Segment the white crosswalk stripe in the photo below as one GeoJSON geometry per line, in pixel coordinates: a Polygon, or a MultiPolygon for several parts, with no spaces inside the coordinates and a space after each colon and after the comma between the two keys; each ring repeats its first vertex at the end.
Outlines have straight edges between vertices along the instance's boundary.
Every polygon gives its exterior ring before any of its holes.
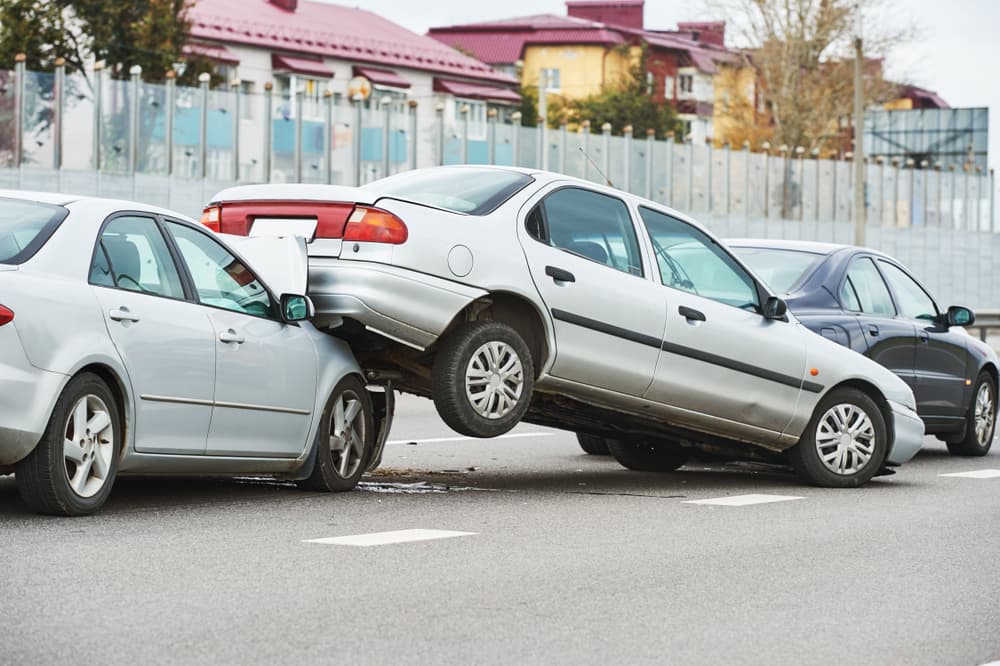
{"type": "Polygon", "coordinates": [[[426,529],[409,529],[403,530],[345,536],[303,540],[303,543],[315,543],[327,545],[339,545],[365,547],[450,538],[475,535],[476,533],[468,532],[426,529]]]}
{"type": "Polygon", "coordinates": [[[982,479],[1000,478],[1000,469],[985,469],[966,472],[941,474],[938,476],[945,477],[967,478],[982,479]]]}
{"type": "Polygon", "coordinates": [[[805,498],[798,496],[790,496],[766,494],[749,494],[710,499],[696,500],[688,500],[682,503],[703,505],[724,506],[743,506],[797,500],[805,498]]]}

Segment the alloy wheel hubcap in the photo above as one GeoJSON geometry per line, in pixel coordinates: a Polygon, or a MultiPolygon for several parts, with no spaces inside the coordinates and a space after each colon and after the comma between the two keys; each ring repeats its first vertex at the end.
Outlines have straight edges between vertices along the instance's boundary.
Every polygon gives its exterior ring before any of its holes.
{"type": "Polygon", "coordinates": [[[524,380],[524,371],[518,355],[510,346],[503,342],[491,341],[480,346],[473,354],[467,367],[465,380],[467,396],[475,412],[483,417],[493,420],[502,418],[514,409],[522,395],[524,380]]]}
{"type": "Polygon", "coordinates": [[[356,474],[363,461],[365,446],[366,426],[363,405],[359,397],[352,391],[345,391],[336,401],[331,418],[329,444],[336,473],[342,478],[351,478],[356,474]]]}
{"type": "Polygon", "coordinates": [[[829,409],[820,420],[816,430],[815,444],[821,461],[826,468],[839,475],[850,475],[858,472],[866,466],[874,453],[876,442],[874,427],[871,420],[863,410],[852,404],[839,404],[829,409]]]}
{"type": "Polygon", "coordinates": [[[985,382],[980,388],[977,394],[974,416],[975,418],[975,429],[978,443],[982,446],[990,444],[993,434],[993,425],[995,416],[993,399],[990,388],[985,382]]]}
{"type": "Polygon", "coordinates": [[[114,449],[114,428],[108,407],[101,398],[95,395],[88,395],[78,400],[68,417],[64,432],[63,456],[65,469],[70,486],[74,493],[83,498],[93,497],[104,487],[110,474],[114,449]]]}

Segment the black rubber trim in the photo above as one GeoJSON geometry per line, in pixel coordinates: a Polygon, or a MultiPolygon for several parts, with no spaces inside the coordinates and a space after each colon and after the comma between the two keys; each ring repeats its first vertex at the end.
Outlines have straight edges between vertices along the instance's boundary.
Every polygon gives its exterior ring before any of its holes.
{"type": "Polygon", "coordinates": [[[667,352],[680,355],[734,370],[770,381],[797,388],[813,393],[820,393],[825,387],[820,384],[804,380],[696,349],[668,342],[649,336],[557,309],[551,309],[552,314],[555,319],[641,344],[658,348],[667,352]]]}

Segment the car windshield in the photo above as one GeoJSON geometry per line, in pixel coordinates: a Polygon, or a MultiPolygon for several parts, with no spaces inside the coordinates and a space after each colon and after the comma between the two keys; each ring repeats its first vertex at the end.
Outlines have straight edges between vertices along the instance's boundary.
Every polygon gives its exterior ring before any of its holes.
{"type": "Polygon", "coordinates": [[[61,207],[16,199],[0,198],[0,263],[9,264],[19,264],[33,256],[69,211],[61,207]]]}
{"type": "Polygon", "coordinates": [[[732,247],[732,251],[745,263],[777,294],[787,294],[805,279],[823,259],[825,255],[797,250],[748,247],[732,247]]]}
{"type": "Polygon", "coordinates": [[[459,213],[479,216],[490,213],[533,180],[530,176],[521,173],[496,169],[458,168],[442,168],[408,172],[382,179],[364,187],[380,195],[398,198],[459,213]]]}

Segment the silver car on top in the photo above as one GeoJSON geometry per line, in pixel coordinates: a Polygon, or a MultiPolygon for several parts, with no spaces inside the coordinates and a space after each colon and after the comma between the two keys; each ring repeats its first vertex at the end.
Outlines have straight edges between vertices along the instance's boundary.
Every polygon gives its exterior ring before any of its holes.
{"type": "Polygon", "coordinates": [[[241,186],[219,192],[206,209],[202,222],[222,232],[247,235],[296,234],[307,239],[310,262],[310,294],[317,307],[316,325],[350,341],[369,377],[391,378],[401,390],[432,397],[443,420],[459,433],[482,437],[500,435],[522,420],[606,438],[619,463],[636,470],[667,470],[679,467],[693,454],[790,462],[809,482],[832,487],[861,485],[885,466],[905,462],[920,448],[923,430],[909,387],[882,366],[804,329],[780,300],[701,225],[675,210],[617,190],[557,174],[523,169],[462,166],[411,171],[360,188],[300,185],[241,186]]]}

